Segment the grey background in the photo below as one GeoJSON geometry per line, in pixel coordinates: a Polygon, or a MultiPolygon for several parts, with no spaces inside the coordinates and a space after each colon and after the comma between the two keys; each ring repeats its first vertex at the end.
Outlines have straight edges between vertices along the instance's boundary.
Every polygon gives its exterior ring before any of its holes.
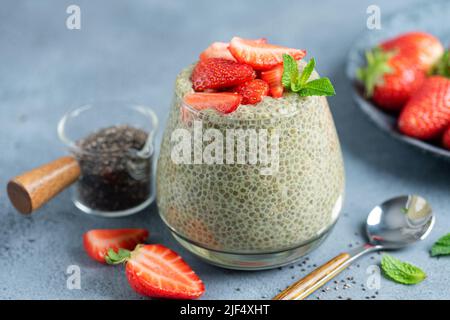
{"type": "MultiPolygon", "coordinates": [[[[131,299],[140,298],[128,287],[122,269],[99,265],[88,258],[81,247],[82,233],[93,228],[122,227],[147,227],[151,232],[151,242],[163,243],[177,251],[188,261],[206,284],[205,299],[252,299],[269,298],[296,279],[341,251],[364,240],[360,228],[370,208],[384,199],[398,194],[415,193],[423,195],[432,203],[437,219],[436,227],[426,241],[394,255],[422,267],[429,277],[417,286],[403,286],[382,278],[379,293],[362,287],[368,276],[366,270],[369,265],[378,264],[380,257],[376,254],[365,258],[337,278],[353,285],[346,290],[331,283],[329,291],[312,295],[311,299],[359,298],[374,297],[378,299],[407,299],[450,298],[450,266],[448,258],[430,258],[428,251],[438,237],[450,231],[450,164],[427,155],[391,139],[373,126],[351,101],[351,86],[344,74],[346,54],[357,36],[365,30],[367,6],[375,1],[82,1],[10,1],[2,1],[0,9],[0,186],[0,299],[131,299]],[[89,217],[78,212],[71,203],[70,192],[65,192],[29,218],[17,214],[6,199],[5,184],[10,177],[64,154],[65,150],[56,135],[56,123],[66,110],[87,101],[109,98],[131,99],[153,106],[163,124],[166,119],[176,74],[184,66],[194,61],[199,53],[212,41],[226,41],[234,35],[245,37],[267,37],[271,42],[308,49],[308,56],[317,58],[319,72],[330,77],[335,85],[337,94],[330,102],[343,149],[347,175],[346,201],[343,214],[336,227],[323,245],[308,256],[309,260],[279,269],[257,272],[242,272],[220,269],[201,262],[182,249],[171,237],[158,216],[155,206],[132,217],[114,220],[89,217]],[[66,6],[77,3],[82,9],[82,29],[72,31],[65,28],[66,6]],[[73,263],[81,268],[81,290],[66,290],[66,268],[73,263]],[[356,284],[352,284],[348,277],[353,277],[356,284]]],[[[376,1],[381,8],[383,17],[397,10],[414,5],[417,1],[376,1]]]]}

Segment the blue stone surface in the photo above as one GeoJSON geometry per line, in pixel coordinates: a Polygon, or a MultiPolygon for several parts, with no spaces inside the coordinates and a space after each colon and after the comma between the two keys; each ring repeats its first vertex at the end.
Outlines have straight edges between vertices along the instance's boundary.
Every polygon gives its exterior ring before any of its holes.
{"type": "MultiPolygon", "coordinates": [[[[394,195],[412,193],[423,195],[432,203],[437,219],[435,228],[426,240],[410,248],[393,253],[397,257],[424,268],[429,277],[422,283],[414,286],[399,285],[381,277],[379,290],[372,290],[367,287],[368,267],[379,264],[380,256],[375,254],[363,258],[336,278],[338,285],[332,282],[309,299],[367,299],[450,299],[450,258],[431,258],[428,253],[432,243],[443,234],[450,232],[450,164],[394,140],[371,124],[352,102],[351,93],[352,87],[345,74],[345,64],[348,51],[359,34],[366,31],[366,9],[373,2],[365,0],[331,1],[143,1],[12,1],[3,1],[0,13],[0,185],[0,299],[140,299],[129,287],[122,268],[99,265],[87,257],[81,246],[82,234],[92,228],[144,227],[151,231],[151,241],[171,247],[182,255],[205,282],[206,288],[204,299],[267,299],[337,254],[364,241],[362,226],[367,214],[374,205],[394,195]],[[248,272],[225,270],[201,262],[179,246],[162,223],[155,205],[134,216],[118,219],[94,218],[81,213],[72,204],[70,191],[65,191],[36,213],[28,217],[17,214],[7,199],[5,188],[8,178],[65,154],[65,149],[56,136],[56,123],[66,111],[87,101],[109,98],[139,101],[154,107],[162,123],[166,122],[175,78],[180,69],[196,60],[198,54],[213,41],[226,41],[235,35],[252,38],[267,37],[271,42],[308,49],[308,57],[315,57],[320,74],[330,77],[338,94],[329,100],[342,145],[347,174],[346,199],[343,213],[335,228],[321,247],[293,265],[268,271],[248,272]],[[66,9],[72,3],[81,7],[81,30],[68,30],[65,25],[66,9]],[[81,270],[81,290],[68,290],[66,269],[71,265],[78,265],[81,270]],[[344,281],[351,286],[344,290],[344,281]]],[[[422,2],[416,1],[379,1],[382,17],[422,2]]]]}

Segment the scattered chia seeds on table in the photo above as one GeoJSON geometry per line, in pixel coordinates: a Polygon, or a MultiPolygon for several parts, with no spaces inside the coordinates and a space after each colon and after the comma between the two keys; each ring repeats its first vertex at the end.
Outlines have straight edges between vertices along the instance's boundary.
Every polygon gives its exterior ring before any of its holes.
{"type": "Polygon", "coordinates": [[[145,131],[126,125],[118,125],[99,130],[76,142],[81,151],[76,153],[77,159],[80,165],[82,174],[79,180],[77,189],[79,200],[83,204],[91,209],[103,211],[117,211],[129,209],[139,205],[147,200],[151,193],[152,157],[142,157],[137,154],[145,145],[148,135],[145,131]]]}

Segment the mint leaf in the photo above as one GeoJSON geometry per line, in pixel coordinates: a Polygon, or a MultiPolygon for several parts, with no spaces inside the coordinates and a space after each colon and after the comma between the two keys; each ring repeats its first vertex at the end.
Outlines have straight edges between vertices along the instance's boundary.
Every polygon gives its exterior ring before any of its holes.
{"type": "Polygon", "coordinates": [[[426,278],[426,274],[419,268],[415,266],[405,262],[399,260],[388,254],[384,254],[382,258],[381,265],[384,275],[388,278],[398,283],[410,285],[420,283],[426,278]]]}
{"type": "Polygon", "coordinates": [[[306,84],[307,81],[311,75],[315,67],[315,60],[313,57],[307,64],[303,70],[303,71],[299,79],[300,86],[306,84]]]}
{"type": "Polygon", "coordinates": [[[308,81],[315,67],[315,61],[313,57],[307,64],[300,75],[299,74],[297,61],[291,55],[283,54],[283,74],[281,79],[283,87],[293,92],[297,92],[301,97],[312,96],[328,96],[335,95],[335,91],[333,86],[328,78],[322,78],[310,81],[308,81]]]}
{"type": "Polygon", "coordinates": [[[283,54],[283,67],[282,84],[284,87],[292,90],[292,86],[295,86],[297,83],[299,74],[298,67],[297,63],[293,57],[287,54],[283,54]]]}
{"type": "Polygon", "coordinates": [[[433,256],[446,255],[450,255],[450,233],[446,235],[445,235],[437,240],[432,247],[431,251],[431,255],[433,256]]]}
{"type": "Polygon", "coordinates": [[[331,83],[331,81],[327,78],[321,78],[319,79],[313,80],[304,84],[300,90],[298,91],[299,95],[303,97],[308,96],[330,96],[335,94],[335,92],[334,88],[331,83]]]}

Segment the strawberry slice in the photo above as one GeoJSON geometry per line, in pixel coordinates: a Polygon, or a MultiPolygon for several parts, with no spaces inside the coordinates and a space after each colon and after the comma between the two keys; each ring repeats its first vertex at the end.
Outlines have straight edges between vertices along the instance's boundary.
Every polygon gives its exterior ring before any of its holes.
{"type": "Polygon", "coordinates": [[[90,257],[95,260],[102,263],[106,263],[105,256],[110,248],[111,250],[117,251],[121,248],[131,250],[135,248],[137,244],[143,243],[149,237],[149,232],[144,229],[97,229],[89,231],[83,235],[83,243],[85,250],[90,257]]]}
{"type": "Polygon", "coordinates": [[[271,96],[275,98],[277,98],[282,97],[284,89],[282,84],[281,81],[283,73],[283,65],[279,65],[267,71],[262,71],[261,74],[261,79],[268,83],[270,88],[269,91],[271,96]]]}
{"type": "Polygon", "coordinates": [[[262,101],[263,97],[268,95],[269,91],[269,85],[264,81],[260,79],[255,79],[240,85],[233,90],[238,93],[242,96],[242,104],[254,104],[258,103],[262,101]]]}
{"type": "Polygon", "coordinates": [[[237,93],[225,92],[219,93],[190,93],[185,95],[184,99],[184,103],[192,107],[197,110],[202,110],[210,108],[214,109],[219,112],[225,114],[235,111],[242,101],[242,97],[237,93]]]}
{"type": "Polygon", "coordinates": [[[232,55],[228,49],[229,43],[221,42],[214,42],[206,49],[200,54],[199,58],[200,60],[204,60],[212,58],[221,58],[236,61],[236,60],[232,55]]]}
{"type": "Polygon", "coordinates": [[[156,298],[181,299],[194,299],[199,297],[204,293],[205,289],[204,284],[185,261],[176,253],[170,249],[160,244],[138,245],[135,250],[131,252],[127,250],[121,250],[117,253],[111,250],[108,252],[107,261],[110,264],[118,264],[126,262],[126,276],[130,285],[136,292],[145,296],[156,298]]]}
{"type": "Polygon", "coordinates": [[[211,58],[199,61],[192,72],[191,79],[193,83],[193,87],[195,91],[203,91],[207,89],[229,88],[253,79],[257,76],[251,66],[241,63],[221,58],[211,58]]]}
{"type": "Polygon", "coordinates": [[[231,53],[239,62],[247,64],[251,66],[256,70],[268,70],[283,62],[282,54],[289,54],[297,60],[301,59],[306,55],[306,51],[268,44],[240,38],[235,36],[230,43],[229,49],[231,53]]]}
{"type": "Polygon", "coordinates": [[[450,150],[450,127],[448,127],[444,133],[442,139],[442,143],[445,148],[449,150],[450,150]]]}
{"type": "MultiPolygon", "coordinates": [[[[225,42],[214,42],[206,49],[200,54],[199,59],[201,60],[205,60],[211,58],[222,58],[234,61],[236,61],[237,60],[233,57],[228,48],[229,47],[229,43],[225,42]]],[[[265,43],[268,41],[264,38],[260,38],[262,39],[255,40],[255,42],[260,43],[265,43]]]]}

